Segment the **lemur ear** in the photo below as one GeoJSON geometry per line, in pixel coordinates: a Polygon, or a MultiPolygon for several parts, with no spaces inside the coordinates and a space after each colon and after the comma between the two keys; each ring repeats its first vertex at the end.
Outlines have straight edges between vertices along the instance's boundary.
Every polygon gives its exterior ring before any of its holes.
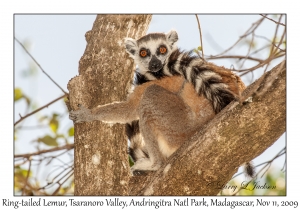
{"type": "Polygon", "coordinates": [[[132,57],[134,57],[136,52],[138,49],[136,40],[135,40],[131,38],[125,38],[125,48],[127,53],[132,57]]]}
{"type": "Polygon", "coordinates": [[[178,35],[176,31],[174,30],[169,31],[171,32],[166,33],[166,38],[168,42],[172,45],[178,41],[178,35]]]}

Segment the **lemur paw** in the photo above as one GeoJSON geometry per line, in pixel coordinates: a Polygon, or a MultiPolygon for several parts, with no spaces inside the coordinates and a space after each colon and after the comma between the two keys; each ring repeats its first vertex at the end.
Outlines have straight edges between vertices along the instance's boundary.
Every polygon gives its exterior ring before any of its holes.
{"type": "Polygon", "coordinates": [[[151,170],[145,169],[139,169],[133,166],[130,168],[130,171],[132,176],[142,176],[147,175],[150,171],[151,173],[151,170]]]}
{"type": "Polygon", "coordinates": [[[70,111],[69,115],[69,119],[71,119],[74,123],[78,123],[87,122],[93,121],[93,119],[92,114],[90,110],[81,105],[80,105],[79,109],[75,111],[70,111]]]}
{"type": "Polygon", "coordinates": [[[142,158],[135,162],[135,163],[131,168],[131,174],[134,175],[145,175],[150,172],[153,171],[157,171],[161,166],[161,164],[153,164],[149,158],[142,158]]]}
{"type": "Polygon", "coordinates": [[[144,176],[150,173],[152,171],[146,170],[145,171],[139,170],[133,170],[135,171],[131,171],[131,174],[134,176],[144,176]]]}

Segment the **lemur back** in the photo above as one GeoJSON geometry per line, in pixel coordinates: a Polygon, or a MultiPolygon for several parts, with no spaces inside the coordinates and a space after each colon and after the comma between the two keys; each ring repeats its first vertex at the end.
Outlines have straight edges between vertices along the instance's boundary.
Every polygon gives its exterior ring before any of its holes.
{"type": "MultiPolygon", "coordinates": [[[[191,84],[199,96],[190,94],[189,99],[192,95],[196,98],[202,95],[210,101],[212,102],[215,113],[217,113],[234,99],[236,95],[238,95],[246,88],[240,78],[233,74],[230,70],[205,62],[200,58],[192,54],[192,52],[184,52],[177,49],[176,44],[178,37],[176,31],[172,31],[167,34],[159,33],[149,34],[137,40],[129,38],[126,39],[125,44],[126,50],[135,61],[139,68],[136,70],[133,85],[137,86],[153,80],[159,80],[166,77],[176,76],[183,76],[191,84]]],[[[126,133],[130,141],[129,153],[134,162],[143,158],[148,158],[148,154],[141,135],[138,121],[135,121],[129,124],[126,124],[126,133]]],[[[191,99],[192,103],[201,103],[201,101],[196,102],[191,99]]]]}

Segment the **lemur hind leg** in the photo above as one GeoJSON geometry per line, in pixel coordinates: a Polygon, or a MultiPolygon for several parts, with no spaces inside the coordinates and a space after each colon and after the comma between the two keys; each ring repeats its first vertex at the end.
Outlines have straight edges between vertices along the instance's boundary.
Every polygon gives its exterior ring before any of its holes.
{"type": "Polygon", "coordinates": [[[141,132],[144,138],[145,143],[149,156],[149,158],[142,159],[136,162],[132,169],[133,171],[138,170],[157,170],[166,160],[169,156],[175,152],[190,135],[191,125],[190,127],[191,112],[189,108],[178,95],[171,92],[157,85],[150,85],[145,91],[141,99],[138,112],[140,121],[139,122],[141,132]]]}

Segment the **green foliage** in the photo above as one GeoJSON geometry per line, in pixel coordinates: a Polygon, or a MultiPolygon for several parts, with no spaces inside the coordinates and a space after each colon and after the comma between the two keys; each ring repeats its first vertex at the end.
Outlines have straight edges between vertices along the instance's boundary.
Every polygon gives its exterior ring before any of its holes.
{"type": "Polygon", "coordinates": [[[14,91],[14,100],[15,102],[21,100],[21,99],[25,99],[25,100],[28,106],[30,104],[30,100],[23,92],[21,88],[15,88],[14,91]]]}
{"type": "Polygon", "coordinates": [[[59,146],[59,139],[61,138],[66,141],[64,142],[67,144],[68,144],[68,140],[67,140],[66,136],[70,137],[74,136],[74,128],[73,126],[68,129],[67,134],[65,134],[58,132],[58,131],[60,124],[60,115],[56,113],[53,113],[51,117],[47,116],[43,116],[39,118],[39,122],[43,122],[44,121],[48,122],[49,129],[51,130],[54,135],[55,136],[46,135],[37,139],[38,144],[39,143],[42,143],[48,146],[59,146]]]}
{"type": "Polygon", "coordinates": [[[203,47],[199,46],[193,50],[195,53],[199,55],[199,53],[202,53],[202,48],[203,47]]]}
{"type": "Polygon", "coordinates": [[[53,113],[52,117],[49,122],[49,126],[52,131],[56,134],[57,132],[58,126],[59,128],[59,121],[57,119],[58,114],[54,113],[53,113]]]}
{"type": "MultiPolygon", "coordinates": [[[[57,189],[57,195],[74,194],[74,181],[71,176],[65,182],[61,181],[61,176],[66,172],[66,168],[72,171],[72,157],[70,156],[71,160],[68,167],[64,164],[64,160],[60,160],[61,156],[62,155],[69,151],[67,149],[58,153],[44,153],[41,155],[35,155],[28,157],[28,154],[21,157],[15,157],[14,184],[14,191],[16,195],[46,195],[51,194],[57,189]],[[38,177],[38,173],[41,169],[47,171],[42,178],[38,177]],[[63,164],[58,166],[49,165],[53,161],[57,161],[63,164]],[[58,190],[58,182],[63,185],[58,190]],[[48,166],[45,170],[44,165],[48,166]],[[31,173],[27,173],[29,169],[31,173]]],[[[39,129],[43,128],[41,136],[36,137],[38,132],[33,131],[32,135],[34,147],[38,150],[46,150],[48,146],[54,149],[59,146],[69,144],[68,140],[74,136],[74,129],[73,125],[61,129],[63,116],[66,116],[56,113],[52,113],[50,115],[40,114],[44,112],[39,112],[33,115],[27,115],[31,112],[41,107],[37,102],[28,97],[20,87],[15,87],[14,92],[14,103],[20,103],[23,107],[25,102],[25,108],[20,109],[25,113],[16,113],[23,117],[33,118],[36,117],[35,123],[27,125],[25,120],[17,124],[14,130],[14,139],[22,140],[23,136],[21,130],[29,130],[39,129]],[[45,131],[44,128],[48,128],[45,131]]],[[[35,77],[39,72],[37,64],[30,58],[26,55],[25,59],[29,58],[27,67],[20,72],[24,80],[31,80],[30,83],[34,88],[38,88],[31,78],[38,79],[35,77]]],[[[32,43],[28,40],[24,40],[22,43],[29,52],[30,50],[32,43]]],[[[17,151],[19,146],[22,141],[17,142],[15,146],[17,151]]],[[[23,51],[25,56],[27,52],[23,51]]]]}
{"type": "Polygon", "coordinates": [[[129,163],[129,164],[131,168],[134,164],[134,163],[131,157],[129,156],[128,155],[129,163]]]}
{"type": "Polygon", "coordinates": [[[72,183],[66,186],[60,188],[59,193],[58,191],[58,195],[68,195],[66,194],[74,195],[74,180],[72,180],[72,183]]]}
{"type": "MultiPolygon", "coordinates": [[[[26,182],[27,174],[28,174],[28,170],[21,168],[20,166],[16,166],[14,170],[14,189],[16,193],[21,193],[24,187],[24,183],[26,182]]],[[[32,176],[32,172],[30,170],[29,175],[30,178],[32,176]]],[[[26,194],[32,194],[27,192],[26,192],[26,194]]]]}
{"type": "MultiPolygon", "coordinates": [[[[18,167],[15,167],[15,174],[21,177],[27,178],[26,177],[28,173],[28,170],[24,169],[23,170],[20,166],[16,166],[18,167]]],[[[30,172],[29,176],[30,176],[33,174],[30,172]]]]}
{"type": "MultiPolygon", "coordinates": [[[[287,40],[283,39],[281,45],[279,46],[277,46],[283,50],[286,50],[286,41],[287,40]]],[[[272,42],[276,44],[274,45],[278,45],[280,41],[281,38],[279,37],[273,37],[272,42]]],[[[273,49],[273,53],[275,54],[280,52],[280,50],[275,47],[273,49]]],[[[269,55],[271,55],[272,52],[271,51],[272,47],[270,47],[269,55]]]]}
{"type": "MultiPolygon", "coordinates": [[[[65,144],[69,144],[68,139],[69,138],[74,136],[74,129],[73,125],[66,129],[60,130],[61,124],[62,115],[57,113],[53,113],[49,116],[50,115],[43,115],[39,112],[35,115],[39,117],[37,117],[36,126],[32,126],[20,125],[21,123],[17,125],[14,131],[14,139],[21,138],[18,134],[23,127],[32,127],[32,128],[36,127],[36,129],[48,127],[48,132],[32,141],[35,145],[38,150],[44,149],[45,145],[46,146],[54,148],[65,144]]],[[[14,176],[14,189],[15,195],[47,195],[53,193],[53,186],[57,188],[57,184],[55,184],[51,187],[48,187],[46,191],[45,189],[40,190],[39,184],[45,182],[43,177],[40,181],[37,177],[35,165],[32,165],[29,175],[27,180],[28,169],[23,169],[28,167],[27,163],[33,160],[25,158],[23,159],[17,159],[14,176]],[[26,187],[24,190],[25,184],[27,183],[26,187]]],[[[24,93],[21,88],[14,88],[14,100],[16,104],[20,101],[25,100],[27,107],[25,114],[19,113],[23,116],[27,115],[31,110],[35,110],[40,107],[36,104],[34,108],[35,103],[28,97],[24,93]]],[[[74,190],[74,180],[69,180],[58,190],[57,195],[73,194],[74,190]]],[[[46,161],[47,165],[55,159],[51,155],[54,153],[45,153],[41,159],[46,161]]],[[[62,173],[64,170],[58,170],[51,166],[52,167],[48,167],[49,171],[49,174],[53,174],[52,177],[56,177],[58,173],[62,173]]],[[[35,158],[39,158],[39,156],[35,156],[35,158]]],[[[16,148],[19,146],[16,144],[16,148]]]]}
{"type": "Polygon", "coordinates": [[[74,127],[71,127],[68,131],[68,135],[71,137],[74,136],[74,127]]]}
{"type": "Polygon", "coordinates": [[[21,99],[22,97],[23,99],[23,94],[21,89],[19,88],[15,88],[14,91],[14,101],[17,101],[21,99]]]}
{"type": "Polygon", "coordinates": [[[40,142],[41,142],[48,146],[58,146],[57,138],[52,137],[48,135],[43,136],[45,137],[40,138],[39,137],[37,141],[40,142]]]}

